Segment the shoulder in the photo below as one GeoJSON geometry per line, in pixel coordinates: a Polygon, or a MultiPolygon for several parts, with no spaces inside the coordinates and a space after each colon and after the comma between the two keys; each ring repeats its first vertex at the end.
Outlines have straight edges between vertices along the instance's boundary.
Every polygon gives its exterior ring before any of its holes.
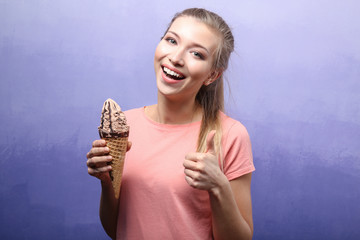
{"type": "Polygon", "coordinates": [[[226,176],[230,180],[237,178],[247,173],[254,171],[255,169],[253,162],[252,150],[250,138],[247,130],[244,125],[240,122],[223,114],[222,115],[222,132],[223,165],[223,169],[226,176]]]}
{"type": "Polygon", "coordinates": [[[251,150],[251,142],[249,134],[246,128],[241,122],[230,117],[224,114],[222,114],[222,142],[225,155],[228,151],[232,152],[234,151],[238,153],[241,152],[247,152],[247,154],[250,154],[251,150]]]}
{"type": "Polygon", "coordinates": [[[143,112],[144,107],[140,107],[140,108],[129,109],[129,110],[124,111],[128,125],[132,125],[142,123],[144,119],[143,118],[143,112]]]}
{"type": "Polygon", "coordinates": [[[131,109],[124,111],[124,113],[127,118],[138,117],[140,115],[142,115],[143,111],[143,107],[141,107],[137,108],[131,109]]]}
{"type": "Polygon", "coordinates": [[[220,114],[221,118],[223,133],[224,136],[227,137],[233,137],[238,138],[238,137],[242,138],[243,137],[248,138],[249,136],[248,132],[246,128],[241,122],[230,117],[225,114],[226,113],[221,112],[220,114]]]}

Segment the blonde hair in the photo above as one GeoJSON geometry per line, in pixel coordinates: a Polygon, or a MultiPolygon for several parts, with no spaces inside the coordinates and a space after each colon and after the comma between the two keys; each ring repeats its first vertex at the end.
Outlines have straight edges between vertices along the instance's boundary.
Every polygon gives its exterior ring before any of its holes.
{"type": "MultiPolygon", "coordinates": [[[[203,109],[203,113],[201,127],[198,138],[197,147],[197,151],[202,152],[206,152],[206,141],[208,133],[212,130],[216,130],[215,139],[215,151],[219,157],[221,153],[221,142],[222,130],[220,118],[220,111],[224,111],[224,92],[223,73],[214,82],[208,85],[203,85],[197,94],[196,101],[203,109]]],[[[217,32],[221,40],[215,52],[215,56],[213,64],[213,70],[221,73],[227,69],[230,56],[234,49],[234,38],[230,28],[224,20],[217,14],[201,8],[190,8],[176,14],[170,23],[168,30],[172,24],[177,18],[185,16],[192,17],[200,21],[217,32]]]]}

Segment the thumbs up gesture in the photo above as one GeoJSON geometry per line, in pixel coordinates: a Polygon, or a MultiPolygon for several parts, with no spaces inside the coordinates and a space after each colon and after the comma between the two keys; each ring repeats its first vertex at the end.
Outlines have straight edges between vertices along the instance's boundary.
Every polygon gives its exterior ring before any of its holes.
{"type": "Polygon", "coordinates": [[[223,181],[227,181],[226,177],[220,169],[215,149],[214,139],[216,131],[213,130],[208,133],[206,146],[207,145],[205,153],[193,152],[195,153],[188,153],[185,157],[183,165],[184,167],[185,179],[189,185],[197,189],[205,190],[209,191],[220,186],[223,181]]]}

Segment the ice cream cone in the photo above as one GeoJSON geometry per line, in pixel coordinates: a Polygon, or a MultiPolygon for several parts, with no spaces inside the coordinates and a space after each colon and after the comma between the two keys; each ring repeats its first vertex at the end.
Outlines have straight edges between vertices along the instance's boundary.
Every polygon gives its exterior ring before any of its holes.
{"type": "Polygon", "coordinates": [[[112,171],[109,172],[111,178],[114,191],[115,195],[116,200],[117,199],[119,198],[121,183],[125,157],[126,152],[127,148],[128,138],[126,135],[126,137],[112,138],[103,138],[106,142],[107,146],[110,150],[109,154],[112,156],[112,161],[108,164],[112,166],[112,171]]]}
{"type": "Polygon", "coordinates": [[[107,99],[104,103],[102,110],[100,126],[98,128],[100,137],[106,141],[107,146],[110,150],[110,155],[112,156],[112,160],[109,164],[112,166],[112,170],[109,173],[111,178],[115,196],[118,200],[120,193],[121,181],[123,172],[125,155],[127,150],[127,146],[129,133],[129,127],[126,122],[126,118],[119,105],[115,101],[111,99],[107,99]]]}

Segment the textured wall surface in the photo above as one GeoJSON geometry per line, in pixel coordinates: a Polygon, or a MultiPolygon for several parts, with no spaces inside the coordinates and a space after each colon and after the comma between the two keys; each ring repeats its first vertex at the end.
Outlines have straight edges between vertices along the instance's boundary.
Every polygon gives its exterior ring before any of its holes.
{"type": "Polygon", "coordinates": [[[98,216],[100,186],[97,180],[87,175],[85,155],[94,139],[98,138],[97,131],[100,111],[104,100],[109,97],[115,99],[125,109],[153,104],[156,100],[156,89],[153,67],[153,56],[155,48],[172,15],[186,7],[201,6],[217,12],[232,26],[236,41],[236,52],[233,56],[227,75],[231,88],[231,94],[227,99],[227,112],[247,127],[252,139],[256,170],[253,176],[252,193],[255,230],[254,239],[360,239],[360,43],[360,3],[356,1],[280,1],[227,1],[221,4],[217,1],[196,1],[186,0],[169,4],[169,1],[100,1],[0,0],[0,239],[108,239],[101,226],[98,216]]]}

